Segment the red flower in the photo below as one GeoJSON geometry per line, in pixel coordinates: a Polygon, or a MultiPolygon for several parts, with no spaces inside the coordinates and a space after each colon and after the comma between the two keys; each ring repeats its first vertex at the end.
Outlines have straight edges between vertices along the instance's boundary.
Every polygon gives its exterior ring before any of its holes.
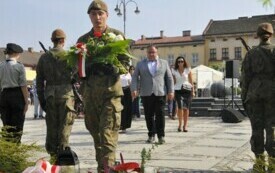
{"type": "Polygon", "coordinates": [[[81,49],[84,45],[84,43],[80,42],[81,43],[77,43],[76,46],[77,48],[81,49]]]}
{"type": "Polygon", "coordinates": [[[78,43],[74,46],[78,49],[74,52],[77,54],[85,52],[87,52],[86,45],[85,43],[81,42],[78,43]]]}
{"type": "Polygon", "coordinates": [[[100,37],[102,36],[102,33],[100,32],[93,31],[95,32],[93,33],[95,37],[99,38],[100,37]]]}

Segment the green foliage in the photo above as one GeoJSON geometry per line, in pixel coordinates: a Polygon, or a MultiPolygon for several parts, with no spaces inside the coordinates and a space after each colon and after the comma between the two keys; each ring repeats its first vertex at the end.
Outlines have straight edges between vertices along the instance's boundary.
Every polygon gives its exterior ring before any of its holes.
{"type": "Polygon", "coordinates": [[[219,71],[223,71],[224,67],[224,64],[221,62],[211,62],[209,65],[209,67],[219,71]]]}
{"type": "Polygon", "coordinates": [[[156,148],[154,147],[158,147],[158,144],[153,144],[152,147],[147,150],[144,148],[142,149],[141,154],[141,172],[143,173],[144,171],[145,165],[148,160],[151,160],[151,155],[152,151],[156,148]]]}
{"type": "Polygon", "coordinates": [[[130,59],[135,58],[131,55],[130,55],[128,51],[131,40],[124,40],[122,36],[120,35],[117,36],[112,33],[105,34],[105,33],[100,37],[90,37],[87,42],[88,43],[79,43],[73,46],[64,54],[60,55],[60,57],[66,61],[69,67],[75,67],[77,63],[78,59],[81,54],[83,56],[87,59],[85,60],[89,59],[89,63],[93,64],[98,63],[107,64],[111,64],[117,67],[119,71],[120,75],[128,72],[128,68],[130,60],[130,59]]]}
{"type": "MultiPolygon", "coordinates": [[[[0,172],[7,173],[20,173],[25,169],[30,166],[32,166],[36,163],[29,161],[29,158],[33,156],[33,152],[36,151],[42,151],[42,148],[34,144],[30,144],[30,145],[16,143],[7,141],[2,138],[0,138],[0,172]]],[[[3,135],[3,131],[2,133],[2,137],[3,135]]]]}
{"type": "Polygon", "coordinates": [[[273,157],[269,157],[269,156],[265,154],[261,154],[263,155],[259,155],[256,159],[253,160],[254,164],[253,167],[253,171],[251,172],[256,173],[265,173],[266,171],[271,173],[275,172],[275,158],[273,157]]]}
{"type": "Polygon", "coordinates": [[[266,7],[272,7],[272,1],[270,0],[260,0],[258,1],[262,2],[263,6],[266,7]]]}

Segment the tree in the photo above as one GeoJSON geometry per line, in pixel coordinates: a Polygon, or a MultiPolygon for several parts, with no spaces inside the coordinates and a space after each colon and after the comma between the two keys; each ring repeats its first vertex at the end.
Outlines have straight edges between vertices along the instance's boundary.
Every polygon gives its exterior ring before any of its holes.
{"type": "Polygon", "coordinates": [[[272,0],[260,0],[262,3],[264,7],[271,7],[272,5],[272,0]]]}

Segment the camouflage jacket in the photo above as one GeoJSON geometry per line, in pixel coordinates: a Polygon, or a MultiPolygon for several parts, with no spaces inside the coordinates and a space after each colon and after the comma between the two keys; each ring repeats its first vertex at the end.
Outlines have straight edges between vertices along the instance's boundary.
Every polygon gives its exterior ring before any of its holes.
{"type": "Polygon", "coordinates": [[[72,85],[71,83],[72,79],[73,70],[69,68],[64,60],[60,60],[57,54],[63,51],[65,51],[61,48],[53,48],[47,52],[42,55],[39,60],[36,71],[37,73],[36,82],[37,88],[37,92],[38,96],[43,97],[44,94],[47,99],[47,97],[52,96],[59,98],[64,98],[73,96],[72,85]]]}
{"type": "Polygon", "coordinates": [[[274,71],[275,73],[275,53],[274,55],[275,45],[267,43],[260,43],[258,46],[249,51],[246,55],[242,64],[241,89],[242,87],[242,99],[244,103],[251,99],[258,99],[269,98],[273,97],[275,88],[275,81],[274,83],[275,76],[274,71]]]}

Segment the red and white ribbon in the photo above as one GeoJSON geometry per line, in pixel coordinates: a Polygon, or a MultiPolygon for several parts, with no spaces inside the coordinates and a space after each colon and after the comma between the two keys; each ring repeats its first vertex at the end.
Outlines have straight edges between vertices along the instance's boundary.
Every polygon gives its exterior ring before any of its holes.
{"type": "Polygon", "coordinates": [[[75,53],[78,54],[78,73],[80,77],[86,77],[85,67],[86,51],[87,53],[86,45],[83,43],[77,43],[76,46],[77,49],[75,53]]]}
{"type": "Polygon", "coordinates": [[[36,165],[31,167],[29,167],[22,172],[25,173],[60,173],[61,169],[61,167],[57,165],[52,165],[47,161],[43,159],[39,159],[36,163],[36,165]]]}
{"type": "Polygon", "coordinates": [[[83,56],[83,53],[79,53],[78,56],[78,73],[80,77],[86,77],[85,68],[85,53],[83,56]]]}

